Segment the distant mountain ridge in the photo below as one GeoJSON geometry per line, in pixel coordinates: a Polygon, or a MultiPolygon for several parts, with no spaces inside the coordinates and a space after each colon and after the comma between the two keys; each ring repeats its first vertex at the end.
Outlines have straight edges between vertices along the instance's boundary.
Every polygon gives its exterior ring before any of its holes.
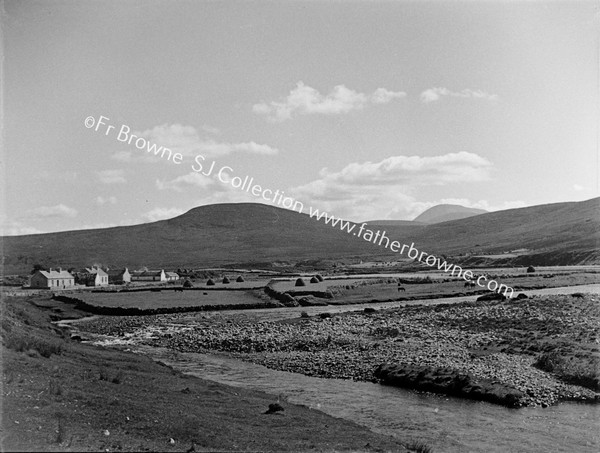
{"type": "MultiPolygon", "coordinates": [[[[201,206],[172,219],[139,225],[32,235],[2,237],[4,274],[28,272],[36,262],[51,267],[82,267],[98,263],[112,268],[127,267],[134,269],[142,267],[173,269],[180,267],[206,267],[238,264],[260,266],[265,263],[310,260],[331,260],[347,258],[390,258],[399,256],[381,246],[360,239],[305,214],[261,204],[241,203],[201,206]]],[[[486,213],[462,219],[427,225],[407,224],[378,226],[372,222],[369,228],[385,230],[387,237],[409,244],[413,243],[421,250],[431,254],[453,256],[476,256],[482,254],[498,254],[517,249],[529,249],[529,255],[519,257],[505,263],[520,264],[600,264],[600,198],[579,202],[558,203],[486,213]]]]}
{"type": "Polygon", "coordinates": [[[450,204],[440,204],[432,207],[428,209],[414,219],[414,222],[419,222],[429,224],[433,224],[466,218],[477,215],[487,213],[488,211],[482,209],[463,207],[465,206],[450,204]]]}

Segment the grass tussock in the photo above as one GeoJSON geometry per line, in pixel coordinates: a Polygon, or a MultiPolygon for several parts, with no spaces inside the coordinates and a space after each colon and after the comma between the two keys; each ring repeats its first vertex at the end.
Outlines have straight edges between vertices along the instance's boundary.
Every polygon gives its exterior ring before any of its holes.
{"type": "Polygon", "coordinates": [[[62,396],[64,392],[62,387],[60,383],[58,381],[52,380],[50,380],[48,386],[48,392],[50,395],[57,396],[62,396]]]}
{"type": "Polygon", "coordinates": [[[53,440],[55,444],[57,444],[61,446],[70,447],[73,440],[73,436],[68,440],[67,428],[67,424],[65,418],[65,416],[61,413],[57,413],[55,416],[56,425],[55,436],[53,440]]]}
{"type": "Polygon", "coordinates": [[[433,448],[425,443],[425,442],[418,440],[410,443],[406,445],[406,448],[411,451],[418,453],[433,453],[433,448]]]}
{"type": "Polygon", "coordinates": [[[17,352],[37,351],[42,357],[49,358],[52,354],[59,355],[63,352],[64,346],[64,341],[58,340],[42,339],[24,335],[26,334],[14,334],[7,338],[5,344],[6,347],[17,352]]]}
{"type": "Polygon", "coordinates": [[[124,379],[124,374],[122,370],[112,371],[105,367],[101,367],[99,373],[99,380],[109,382],[116,384],[122,383],[124,379]]]}
{"type": "Polygon", "coordinates": [[[542,370],[553,374],[565,382],[586,387],[596,391],[600,391],[600,372],[597,361],[592,357],[580,357],[573,355],[564,355],[557,351],[550,351],[540,355],[534,364],[534,366],[542,370]]]}

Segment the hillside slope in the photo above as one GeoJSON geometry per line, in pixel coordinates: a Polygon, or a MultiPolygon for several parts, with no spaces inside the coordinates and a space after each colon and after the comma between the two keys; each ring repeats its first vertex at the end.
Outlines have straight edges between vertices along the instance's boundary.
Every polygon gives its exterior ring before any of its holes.
{"type": "MultiPolygon", "coordinates": [[[[303,214],[260,204],[243,203],[210,205],[195,208],[176,218],[147,224],[112,228],[9,237],[3,237],[5,274],[29,271],[35,262],[54,267],[80,267],[96,263],[113,267],[137,268],[142,266],[171,268],[196,266],[201,267],[230,264],[264,263],[313,259],[337,259],[345,257],[397,256],[383,248],[362,240],[303,214]]],[[[464,219],[430,225],[387,225],[383,227],[371,226],[373,230],[385,228],[388,238],[411,244],[428,253],[452,255],[502,252],[523,248],[530,249],[530,255],[524,259],[532,263],[565,264],[600,263],[600,232],[599,228],[600,198],[580,202],[559,203],[487,213],[464,219]]]]}

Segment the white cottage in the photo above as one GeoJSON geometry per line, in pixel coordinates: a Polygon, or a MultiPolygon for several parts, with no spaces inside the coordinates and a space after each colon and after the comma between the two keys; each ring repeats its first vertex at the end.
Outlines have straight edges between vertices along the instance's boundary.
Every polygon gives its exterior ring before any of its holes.
{"type": "Polygon", "coordinates": [[[48,271],[38,270],[30,277],[30,284],[31,288],[48,289],[62,289],[74,287],[75,283],[74,276],[67,271],[59,268],[58,271],[51,269],[48,271]]]}

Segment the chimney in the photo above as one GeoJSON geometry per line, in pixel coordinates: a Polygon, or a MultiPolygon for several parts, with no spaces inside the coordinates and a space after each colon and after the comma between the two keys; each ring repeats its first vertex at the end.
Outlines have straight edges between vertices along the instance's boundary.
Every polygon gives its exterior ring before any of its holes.
{"type": "Polygon", "coordinates": [[[62,272],[62,268],[60,266],[58,269],[59,274],[60,273],[62,272]]]}
{"type": "Polygon", "coordinates": [[[49,268],[49,272],[53,272],[53,269],[51,268],[49,268]]]}

